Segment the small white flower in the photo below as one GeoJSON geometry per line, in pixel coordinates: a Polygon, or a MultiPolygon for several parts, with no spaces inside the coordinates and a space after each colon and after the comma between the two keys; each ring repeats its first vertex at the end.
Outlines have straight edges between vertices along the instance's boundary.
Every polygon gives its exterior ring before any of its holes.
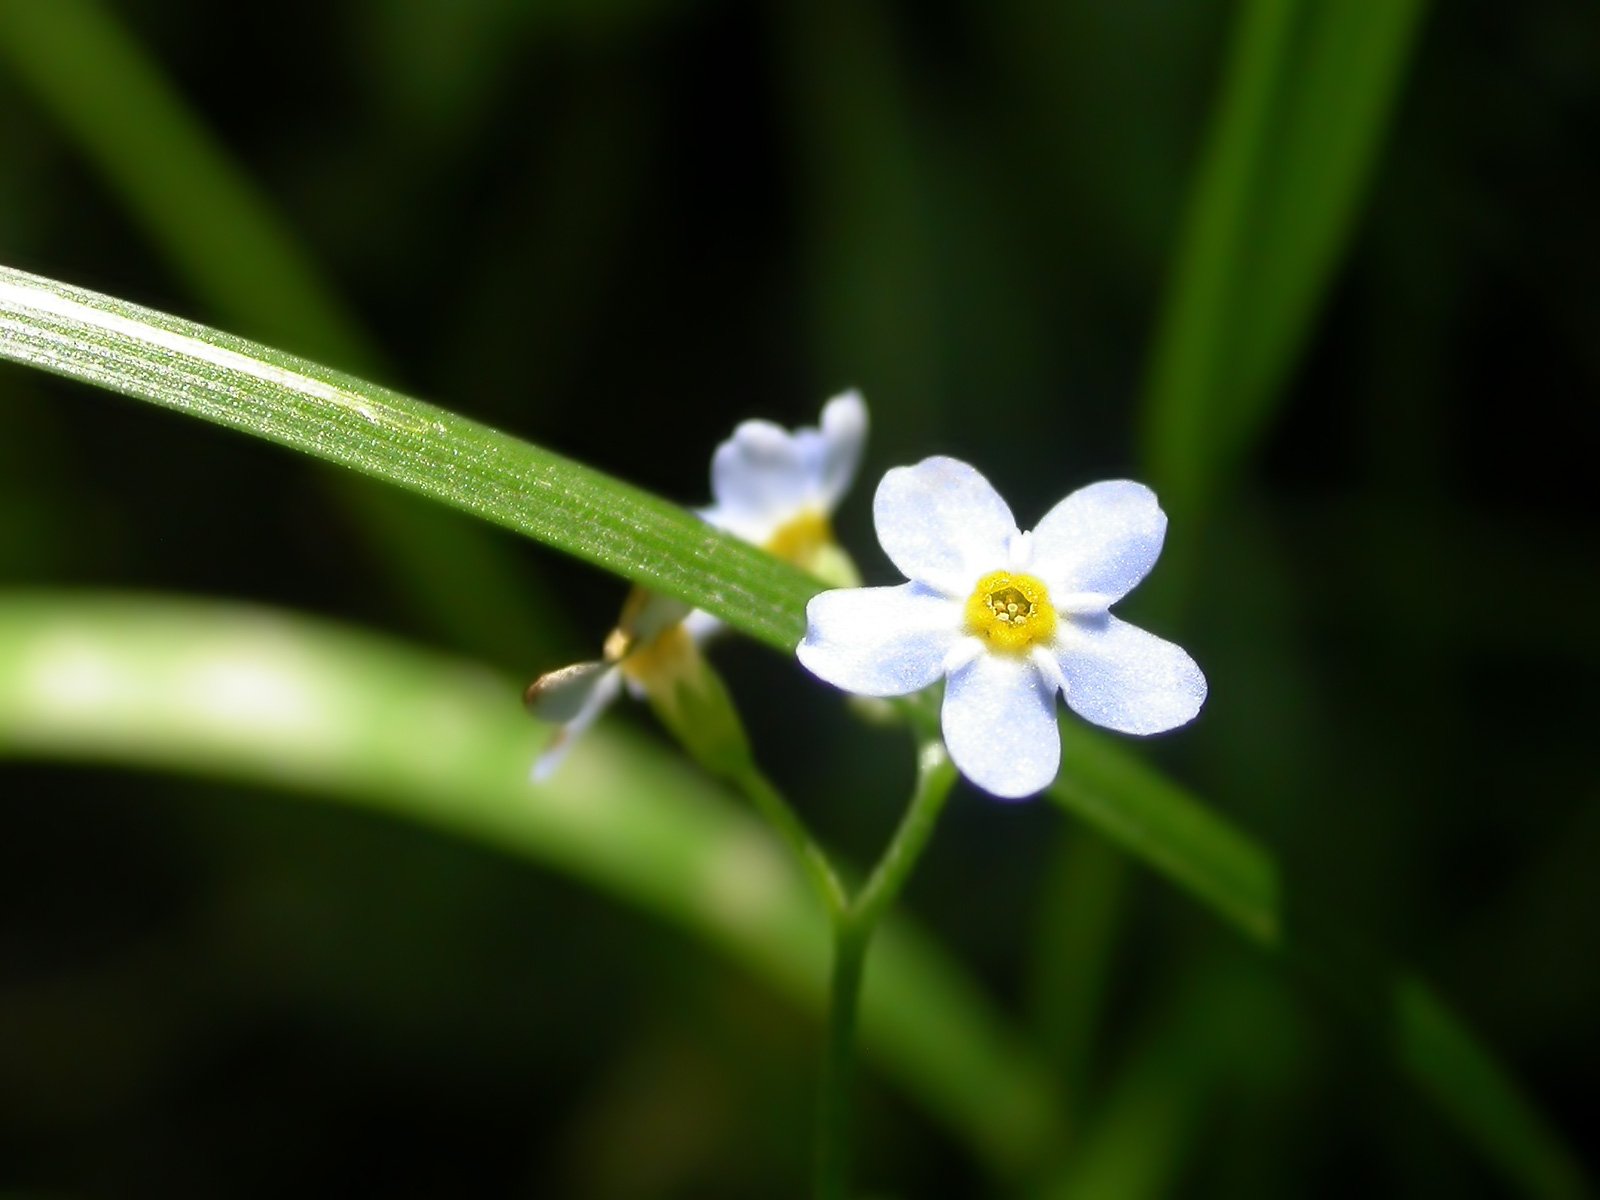
{"type": "MultiPolygon", "coordinates": [[[[859,394],[851,390],[830,400],[821,411],[820,427],[789,431],[766,420],[745,421],[715,450],[710,471],[714,504],[698,513],[706,522],[755,544],[832,584],[845,585],[859,582],[853,565],[834,540],[830,518],[853,480],[862,456],[868,425],[866,408],[859,394]]],[[[526,700],[535,717],[562,726],[533,767],[533,779],[540,782],[552,775],[576,740],[620,694],[624,685],[637,699],[666,688],[696,668],[697,646],[722,626],[709,614],[636,588],[629,598],[618,627],[606,641],[604,660],[577,664],[547,673],[528,688],[526,700]]]]}
{"type": "Polygon", "coordinates": [[[859,581],[834,540],[829,519],[853,481],[863,453],[868,425],[866,408],[859,394],[851,390],[830,400],[822,410],[819,427],[788,431],[766,420],[743,421],[713,455],[711,477],[714,505],[699,512],[706,521],[818,576],[840,585],[859,581]],[[835,578],[844,566],[846,578],[835,578]]]}
{"type": "Polygon", "coordinates": [[[1150,571],[1162,548],[1167,520],[1150,488],[1130,481],[1102,482],[1080,489],[1056,505],[1031,533],[1019,532],[1009,507],[978,470],[951,458],[935,457],[886,473],[874,500],[874,522],[885,553],[910,582],[898,586],[833,590],[816,595],[808,606],[808,630],[796,653],[808,670],[845,691],[877,697],[907,695],[946,677],[941,723],[952,761],[972,782],[1002,799],[1029,796],[1054,781],[1061,755],[1054,697],[1062,691],[1069,707],[1092,723],[1125,733],[1153,735],[1193,719],[1207,695],[1205,677],[1185,650],[1110,615],[1109,609],[1150,571]]]}

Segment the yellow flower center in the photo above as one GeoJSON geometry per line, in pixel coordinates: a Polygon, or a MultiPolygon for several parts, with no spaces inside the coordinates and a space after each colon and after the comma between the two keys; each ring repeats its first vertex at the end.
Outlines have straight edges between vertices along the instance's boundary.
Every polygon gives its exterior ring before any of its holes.
{"type": "Polygon", "coordinates": [[[650,641],[622,658],[619,665],[625,677],[648,690],[655,690],[674,677],[685,676],[699,656],[692,639],[682,625],[678,624],[667,629],[650,641]]]}
{"type": "Polygon", "coordinates": [[[803,568],[808,568],[820,552],[833,543],[833,535],[827,515],[814,510],[806,510],[780,527],[762,547],[776,557],[803,568]]]}
{"type": "Polygon", "coordinates": [[[1048,643],[1055,633],[1057,616],[1044,584],[1033,576],[999,570],[980,579],[966,607],[966,619],[970,633],[985,639],[993,649],[1019,654],[1036,643],[1048,643]]]}

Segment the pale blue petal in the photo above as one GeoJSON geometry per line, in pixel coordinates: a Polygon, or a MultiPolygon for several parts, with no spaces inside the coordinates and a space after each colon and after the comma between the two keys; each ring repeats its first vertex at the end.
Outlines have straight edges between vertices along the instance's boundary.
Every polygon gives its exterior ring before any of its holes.
{"type": "Polygon", "coordinates": [[[702,514],[713,523],[747,538],[750,529],[775,528],[794,516],[814,499],[814,468],[808,469],[799,441],[791,433],[770,421],[752,420],[739,424],[731,438],[719,445],[713,457],[711,479],[715,507],[702,514]]]}
{"type": "Polygon", "coordinates": [[[825,447],[820,471],[818,500],[824,512],[833,513],[853,482],[863,456],[868,430],[868,416],[866,407],[860,395],[852,389],[832,399],[823,408],[820,421],[821,434],[825,447]]]}
{"type": "Polygon", "coordinates": [[[1073,711],[1097,725],[1125,733],[1144,735],[1158,733],[1185,724],[1197,714],[1207,694],[1206,679],[1194,660],[1180,647],[1108,614],[1097,619],[1075,618],[1064,620],[1057,633],[1056,652],[1067,684],[1066,701],[1073,711]]]}
{"type": "Polygon", "coordinates": [[[890,559],[907,577],[964,602],[981,575],[1007,567],[1009,542],[1017,533],[1014,517],[1003,499],[980,473],[966,463],[945,457],[930,457],[911,467],[894,468],[885,474],[874,499],[874,517],[879,540],[890,559]]]}
{"type": "Polygon", "coordinates": [[[1098,483],[1077,490],[1055,506],[1033,531],[1033,572],[1055,593],[1098,593],[1110,604],[1127,593],[1150,571],[1160,554],[1168,522],[1153,492],[1143,484],[1124,480],[1098,483]]]}
{"type": "Polygon", "coordinates": [[[1056,776],[1060,760],[1060,742],[1055,703],[1056,690],[1026,657],[990,653],[981,656],[948,678],[942,712],[942,732],[953,763],[975,785],[1004,800],[1028,797],[1048,786],[1056,776]]]}
{"type": "Polygon", "coordinates": [[[707,639],[721,631],[725,627],[719,619],[702,610],[694,609],[686,616],[682,623],[691,640],[698,644],[703,644],[707,639]]]}
{"type": "Polygon", "coordinates": [[[541,678],[530,691],[529,706],[535,716],[542,720],[561,722],[561,726],[534,764],[531,776],[534,782],[542,782],[550,778],[579,738],[620,693],[623,674],[617,667],[601,663],[584,663],[553,672],[541,678]]]}
{"type": "Polygon", "coordinates": [[[879,697],[905,695],[919,690],[940,679],[944,657],[961,636],[961,606],[914,583],[892,587],[841,589],[824,592],[812,598],[807,607],[808,632],[796,651],[801,664],[825,681],[855,694],[879,697]]]}

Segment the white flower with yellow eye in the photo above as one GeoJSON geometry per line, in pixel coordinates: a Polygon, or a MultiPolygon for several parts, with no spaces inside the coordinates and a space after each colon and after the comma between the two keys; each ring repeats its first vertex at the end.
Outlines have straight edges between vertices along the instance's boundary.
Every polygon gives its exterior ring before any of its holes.
{"type": "Polygon", "coordinates": [[[822,410],[819,427],[789,431],[766,420],[743,421],[713,455],[711,477],[714,505],[699,512],[705,520],[839,587],[859,582],[855,569],[833,538],[830,518],[853,481],[863,453],[868,424],[866,408],[859,394],[851,390],[829,401],[822,410]]]}
{"type": "Polygon", "coordinates": [[[1022,798],[1051,784],[1061,761],[1055,696],[1094,724],[1130,734],[1155,734],[1193,719],[1206,697],[1206,680],[1192,658],[1178,646],[1122,621],[1108,611],[1152,569],[1162,547],[1167,520],[1149,488],[1127,480],[1098,483],[1074,492],[1054,507],[1031,533],[1020,532],[1008,506],[978,470],[951,458],[935,457],[887,472],[874,498],[874,519],[881,546],[910,582],[897,586],[835,590],[818,594],[808,605],[808,630],[796,653],[808,670],[846,692],[881,697],[907,695],[945,678],[941,728],[953,762],[975,785],[1001,798],[1022,798]]]}
{"type": "MultiPolygon", "coordinates": [[[[708,523],[750,542],[832,584],[846,586],[859,581],[853,563],[833,539],[831,516],[855,477],[863,452],[868,425],[865,402],[852,390],[832,399],[823,407],[819,427],[789,431],[766,420],[743,421],[713,455],[711,477],[714,504],[698,513],[708,523]]],[[[578,737],[626,688],[638,698],[663,694],[700,668],[697,644],[722,627],[711,615],[637,588],[629,595],[617,628],[606,640],[603,660],[576,664],[547,673],[529,687],[525,700],[535,717],[562,726],[532,769],[536,782],[549,778],[578,737]]]]}

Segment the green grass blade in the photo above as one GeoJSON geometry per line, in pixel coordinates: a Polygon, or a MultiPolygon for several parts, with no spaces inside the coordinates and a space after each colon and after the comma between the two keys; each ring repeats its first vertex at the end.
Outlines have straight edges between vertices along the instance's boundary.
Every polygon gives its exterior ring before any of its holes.
{"type": "Polygon", "coordinates": [[[1217,397],[1219,460],[1224,464],[1245,452],[1270,418],[1274,400],[1300,353],[1309,327],[1350,242],[1426,9],[1426,0],[1322,0],[1309,8],[1304,39],[1284,101],[1285,111],[1254,206],[1249,269],[1237,304],[1240,329],[1228,354],[1230,387],[1217,397]]]}
{"type": "Polygon", "coordinates": [[[1349,239],[1394,107],[1425,6],[1422,0],[1243,0],[1222,93],[1198,170],[1142,401],[1145,464],[1169,511],[1186,515],[1202,513],[1223,478],[1261,433],[1349,239]]]}
{"type": "Polygon", "coordinates": [[[0,355],[246,432],[395,484],[548,544],[716,614],[744,632],[787,652],[804,633],[803,607],[817,585],[801,572],[701,522],[688,511],[547,451],[430,404],[197,324],[0,267],[0,355]]]}
{"type": "Polygon", "coordinates": [[[1389,964],[1336,921],[1303,902],[1285,882],[1270,852],[1106,737],[1073,724],[1063,732],[1066,743],[1062,774],[1049,793],[1054,801],[1085,820],[1203,900],[1246,937],[1339,1000],[1349,1014],[1396,1059],[1400,1068],[1524,1194],[1555,1199],[1590,1195],[1583,1168],[1505,1068],[1452,1011],[1414,974],[1389,964]]]}
{"type": "MultiPolygon", "coordinates": [[[[816,1015],[823,1009],[829,941],[826,916],[770,831],[734,806],[680,758],[604,727],[591,731],[550,786],[534,787],[526,779],[543,734],[522,712],[516,686],[476,666],[280,611],[116,594],[22,593],[0,598],[0,756],[114,763],[278,788],[410,819],[565,872],[691,931],[816,1015]]],[[[997,1171],[1038,1160],[1057,1127],[1048,1079],[969,978],[924,935],[902,919],[886,927],[863,1000],[863,1043],[872,1059],[997,1171]]]]}

